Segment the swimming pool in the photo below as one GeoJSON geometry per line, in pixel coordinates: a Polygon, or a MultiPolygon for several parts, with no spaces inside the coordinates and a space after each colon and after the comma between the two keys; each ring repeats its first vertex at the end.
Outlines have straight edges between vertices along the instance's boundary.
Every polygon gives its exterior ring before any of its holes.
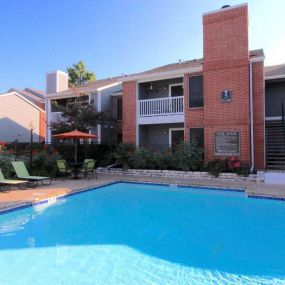
{"type": "Polygon", "coordinates": [[[43,204],[0,215],[0,285],[33,284],[41,285],[52,284],[84,285],[95,284],[189,284],[193,285],[226,284],[285,284],[285,202],[261,199],[248,199],[244,193],[218,190],[130,183],[117,183],[61,199],[51,204],[43,204]]]}

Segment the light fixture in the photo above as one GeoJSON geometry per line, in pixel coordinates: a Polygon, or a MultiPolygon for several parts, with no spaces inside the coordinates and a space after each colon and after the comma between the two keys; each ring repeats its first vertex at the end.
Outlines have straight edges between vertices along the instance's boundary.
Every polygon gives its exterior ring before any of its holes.
{"type": "Polygon", "coordinates": [[[34,121],[31,121],[28,126],[30,130],[34,130],[35,129],[35,125],[34,121]]]}

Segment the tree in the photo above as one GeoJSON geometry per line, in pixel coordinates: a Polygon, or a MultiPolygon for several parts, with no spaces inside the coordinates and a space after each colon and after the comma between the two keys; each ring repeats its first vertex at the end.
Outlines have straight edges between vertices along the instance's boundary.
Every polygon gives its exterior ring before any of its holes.
{"type": "Polygon", "coordinates": [[[77,64],[73,64],[72,67],[68,67],[67,70],[68,75],[69,79],[69,85],[72,86],[74,85],[77,86],[90,82],[95,81],[96,79],[95,75],[93,72],[89,71],[86,70],[85,64],[83,61],[79,61],[77,64]]]}
{"type": "Polygon", "coordinates": [[[89,103],[85,96],[80,96],[71,98],[70,97],[66,107],[57,107],[62,113],[61,115],[62,119],[58,121],[52,122],[50,125],[50,129],[55,133],[59,133],[71,131],[76,129],[82,131],[87,131],[94,128],[99,124],[110,125],[111,127],[112,120],[110,112],[97,112],[94,108],[93,102],[89,103]]]}

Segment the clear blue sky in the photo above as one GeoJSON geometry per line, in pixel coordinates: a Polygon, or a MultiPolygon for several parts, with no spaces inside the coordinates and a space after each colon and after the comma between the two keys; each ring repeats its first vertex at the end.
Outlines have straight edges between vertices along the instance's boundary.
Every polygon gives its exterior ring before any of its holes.
{"type": "MultiPolygon", "coordinates": [[[[136,72],[176,61],[202,57],[202,13],[220,8],[224,4],[236,5],[244,2],[229,0],[202,0],[198,1],[186,0],[42,0],[0,0],[1,47],[0,52],[0,92],[4,92],[11,87],[25,88],[30,87],[45,89],[45,73],[55,69],[67,70],[65,68],[80,60],[85,61],[88,69],[94,71],[98,79],[111,76],[136,72]]],[[[249,0],[250,22],[250,49],[264,48],[266,56],[266,65],[285,63],[285,0],[249,0]]]]}

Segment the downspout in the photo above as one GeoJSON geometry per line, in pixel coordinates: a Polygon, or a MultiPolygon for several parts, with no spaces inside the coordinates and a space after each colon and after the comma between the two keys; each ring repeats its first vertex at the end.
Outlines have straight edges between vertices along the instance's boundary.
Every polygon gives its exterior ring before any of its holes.
{"type": "Polygon", "coordinates": [[[252,79],[252,62],[250,61],[249,69],[250,87],[250,129],[251,147],[251,164],[250,173],[252,173],[254,169],[255,164],[254,155],[254,125],[253,108],[253,96],[252,79]]]}

